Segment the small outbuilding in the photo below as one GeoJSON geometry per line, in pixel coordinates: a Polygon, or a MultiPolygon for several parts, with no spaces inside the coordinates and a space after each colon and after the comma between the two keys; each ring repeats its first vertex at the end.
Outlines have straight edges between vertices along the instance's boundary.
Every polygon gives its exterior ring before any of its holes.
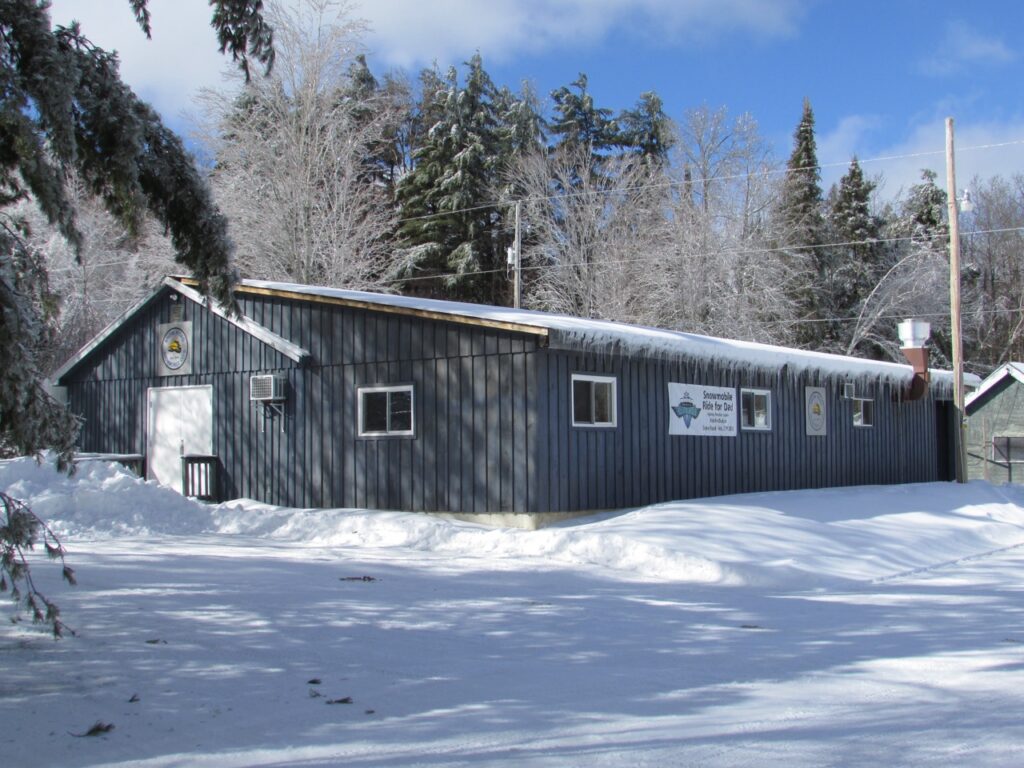
{"type": "Polygon", "coordinates": [[[987,377],[976,391],[966,398],[965,409],[967,420],[965,439],[967,458],[968,479],[981,479],[1000,484],[1011,482],[1024,483],[1024,363],[1010,362],[1000,367],[987,377]]]}
{"type": "Polygon", "coordinates": [[[135,457],[143,461],[146,475],[189,494],[217,500],[244,497],[294,507],[348,507],[435,512],[527,526],[569,514],[720,494],[833,486],[949,480],[952,475],[951,375],[933,370],[926,390],[911,397],[913,370],[907,366],[530,311],[280,283],[243,280],[236,292],[242,315],[233,316],[199,294],[190,278],[167,278],[161,287],[113,323],[59,370],[55,380],[82,421],[81,451],[135,457]]]}

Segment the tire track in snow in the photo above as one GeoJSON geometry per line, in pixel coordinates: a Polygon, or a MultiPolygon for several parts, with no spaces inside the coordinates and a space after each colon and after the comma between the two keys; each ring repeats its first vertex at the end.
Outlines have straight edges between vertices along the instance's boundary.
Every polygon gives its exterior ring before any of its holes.
{"type": "Polygon", "coordinates": [[[903,571],[873,579],[868,583],[873,584],[882,584],[905,578],[931,573],[942,569],[988,558],[1024,547],[1024,541],[1015,544],[954,559],[903,571]]]}

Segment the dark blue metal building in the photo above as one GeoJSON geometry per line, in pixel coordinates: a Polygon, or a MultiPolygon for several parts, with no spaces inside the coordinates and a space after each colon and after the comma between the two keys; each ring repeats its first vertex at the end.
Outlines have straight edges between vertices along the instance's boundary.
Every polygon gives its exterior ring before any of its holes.
{"type": "Polygon", "coordinates": [[[243,497],[296,507],[354,507],[488,516],[505,522],[546,520],[547,515],[628,507],[669,500],[754,491],[949,479],[949,378],[935,371],[925,397],[909,402],[904,396],[912,376],[911,367],[541,313],[286,284],[244,281],[236,291],[243,316],[231,316],[198,295],[191,280],[168,278],[159,289],[111,325],[55,374],[72,410],[82,416],[81,451],[144,456],[148,476],[216,500],[243,497]],[[182,478],[181,465],[209,473],[182,478]]]}

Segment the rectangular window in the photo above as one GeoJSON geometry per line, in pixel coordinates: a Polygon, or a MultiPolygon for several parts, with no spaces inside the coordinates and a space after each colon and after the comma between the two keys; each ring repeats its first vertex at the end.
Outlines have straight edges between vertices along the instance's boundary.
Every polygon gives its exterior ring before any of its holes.
{"type": "Polygon", "coordinates": [[[853,425],[856,427],[872,427],[874,423],[874,405],[873,400],[860,398],[853,399],[853,425]]]}
{"type": "Polygon", "coordinates": [[[1000,463],[1009,464],[1024,463],[1024,437],[997,436],[992,438],[992,461],[1000,463]]]}
{"type": "Polygon", "coordinates": [[[771,409],[770,390],[741,389],[741,425],[744,430],[771,430],[771,409]]]}
{"type": "Polygon", "coordinates": [[[358,419],[360,436],[412,436],[414,432],[414,407],[413,384],[392,386],[362,387],[358,389],[358,419]]]}
{"type": "Polygon", "coordinates": [[[614,427],[616,423],[616,377],[581,374],[572,374],[572,400],[573,426],[590,427],[614,427]]]}

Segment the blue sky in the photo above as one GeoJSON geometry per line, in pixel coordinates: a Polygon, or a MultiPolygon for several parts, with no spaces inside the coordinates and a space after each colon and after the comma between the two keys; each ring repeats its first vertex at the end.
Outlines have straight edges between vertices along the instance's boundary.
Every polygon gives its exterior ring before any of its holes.
{"type": "MultiPolygon", "coordinates": [[[[933,167],[944,180],[944,117],[956,119],[958,176],[1024,173],[1024,42],[1024,4],[1016,0],[976,0],[972,3],[937,0],[467,0],[353,0],[350,15],[367,19],[371,30],[365,40],[372,69],[379,74],[398,66],[411,74],[436,60],[442,67],[463,62],[478,49],[494,81],[514,87],[528,79],[542,97],[586,72],[597,104],[616,110],[631,106],[643,91],[656,90],[671,117],[681,119],[686,110],[704,104],[754,116],[779,160],[787,158],[804,96],[810,98],[816,115],[819,156],[827,182],[837,178],[853,154],[862,159],[869,174],[883,173],[889,193],[916,181],[921,167],[933,167]]],[[[126,0],[54,0],[53,19],[60,24],[77,17],[94,43],[120,51],[124,77],[176,127],[186,129],[182,116],[199,86],[218,84],[226,62],[217,55],[206,0],[150,0],[155,39],[147,42],[135,26],[126,0]]]]}

